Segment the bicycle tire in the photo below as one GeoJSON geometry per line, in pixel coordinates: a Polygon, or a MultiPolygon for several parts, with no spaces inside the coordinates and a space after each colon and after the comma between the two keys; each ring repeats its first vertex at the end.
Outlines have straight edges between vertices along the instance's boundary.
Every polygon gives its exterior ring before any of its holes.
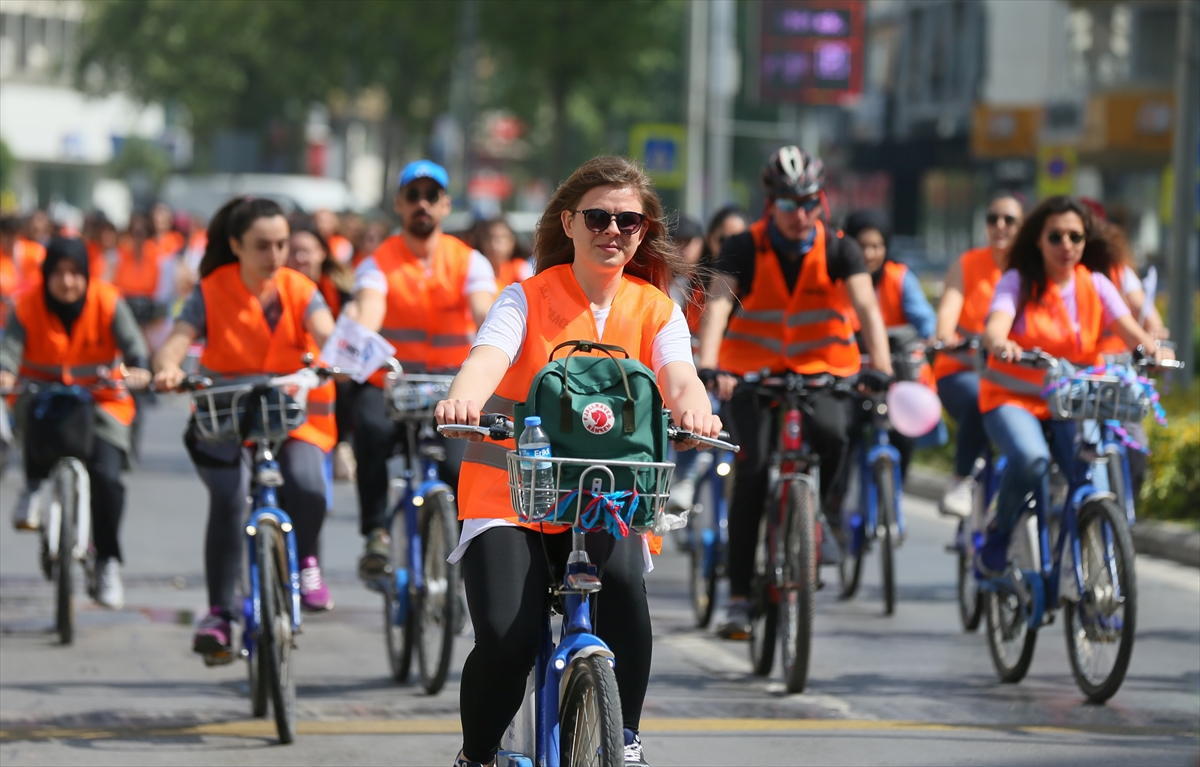
{"type": "Polygon", "coordinates": [[[407,566],[407,536],[404,509],[401,505],[393,512],[390,532],[392,544],[391,567],[383,593],[383,609],[385,642],[392,679],[399,684],[407,684],[410,674],[413,654],[414,612],[413,596],[410,588],[405,584],[406,594],[401,594],[397,574],[407,566]],[[403,610],[402,599],[406,600],[407,610],[403,610]]]}
{"type": "MultiPolygon", "coordinates": [[[[689,587],[692,606],[697,628],[704,629],[710,624],[715,604],[717,577],[716,557],[710,555],[710,548],[705,542],[702,529],[695,529],[690,525],[684,530],[688,533],[689,543],[690,570],[689,587]]],[[[719,547],[718,538],[719,532],[716,528],[716,506],[719,501],[714,497],[711,503],[698,503],[693,505],[693,511],[697,506],[713,510],[704,517],[712,521],[705,526],[712,528],[714,535],[711,545],[713,555],[719,547]]],[[[705,492],[712,493],[712,482],[708,472],[696,480],[695,499],[700,500],[705,492]]]]}
{"type": "Polygon", "coordinates": [[[446,489],[430,493],[425,499],[422,536],[423,548],[423,576],[424,590],[418,597],[416,605],[419,618],[416,622],[418,669],[423,689],[430,695],[437,694],[445,684],[453,653],[454,639],[456,635],[460,570],[459,564],[448,563],[447,558],[457,544],[458,532],[458,510],[446,489]]]}
{"type": "Polygon", "coordinates": [[[865,533],[865,525],[860,518],[859,527],[852,526],[852,520],[857,516],[845,509],[842,514],[843,525],[839,533],[842,557],[838,567],[840,589],[838,598],[849,601],[855,597],[861,581],[861,574],[867,546],[867,537],[865,533]],[[860,537],[856,542],[856,536],[860,537]]]}
{"type": "Polygon", "coordinates": [[[56,560],[53,567],[56,597],[55,624],[60,643],[64,645],[72,644],[74,636],[74,620],[75,614],[73,573],[74,545],[78,500],[72,471],[62,469],[60,463],[60,469],[55,472],[53,489],[59,504],[59,534],[56,560]]]}
{"type": "Polygon", "coordinates": [[[1079,601],[1065,605],[1064,629],[1071,666],[1077,685],[1091,703],[1103,703],[1118,691],[1127,672],[1135,638],[1137,605],[1137,587],[1134,549],[1125,516],[1117,505],[1108,500],[1096,499],[1085,503],[1079,512],[1078,531],[1087,593],[1079,601]],[[1102,654],[1112,656],[1111,668],[1098,676],[1089,672],[1087,655],[1095,656],[1097,651],[1115,645],[1115,652],[1102,654]],[[1117,584],[1113,584],[1107,564],[1107,544],[1111,544],[1114,565],[1117,571],[1117,584]],[[1102,625],[1113,620],[1119,609],[1119,628],[1102,625]],[[1107,541],[1103,535],[1105,526],[1110,533],[1107,541]],[[1096,531],[1101,537],[1089,536],[1089,531],[1096,531]]]}
{"type": "Polygon", "coordinates": [[[1112,450],[1107,455],[1106,473],[1110,491],[1114,494],[1117,506],[1122,512],[1122,516],[1129,520],[1129,516],[1126,509],[1126,494],[1124,470],[1119,452],[1112,450]]]}
{"type": "Polygon", "coordinates": [[[894,466],[889,458],[883,457],[875,463],[874,467],[877,502],[877,517],[878,527],[876,537],[880,544],[879,550],[881,571],[881,584],[885,615],[893,615],[895,610],[895,574],[893,529],[896,523],[896,503],[894,466]]]}
{"type": "Polygon", "coordinates": [[[274,718],[280,742],[286,745],[294,742],[296,731],[295,705],[296,689],[291,660],[292,638],[292,620],[287,576],[290,572],[284,540],[281,533],[273,524],[259,524],[256,536],[258,549],[260,603],[262,624],[259,628],[258,650],[266,669],[260,668],[260,673],[264,673],[270,689],[274,718]]]}
{"type": "Polygon", "coordinates": [[[772,671],[777,640],[779,602],[777,592],[773,596],[774,576],[774,564],[778,557],[768,549],[772,545],[771,524],[768,519],[769,514],[764,514],[760,524],[756,547],[754,577],[751,588],[750,605],[750,624],[749,649],[753,674],[766,677],[772,671]]]}
{"type": "Polygon", "coordinates": [[[967,520],[959,521],[957,561],[957,604],[960,621],[965,633],[977,632],[982,617],[983,597],[980,591],[975,577],[973,559],[970,553],[970,549],[965,541],[965,536],[970,536],[971,532],[965,529],[967,520]]]}
{"type": "Polygon", "coordinates": [[[816,542],[817,501],[808,483],[798,480],[787,483],[787,527],[784,542],[784,583],[781,589],[780,608],[783,617],[782,658],[784,680],[788,693],[800,693],[806,688],[810,662],[817,576],[818,552],[816,542]]]}
{"type": "Polygon", "coordinates": [[[608,658],[596,655],[573,660],[560,712],[560,759],[563,767],[624,767],[624,746],[623,723],[616,679],[608,658]]]}

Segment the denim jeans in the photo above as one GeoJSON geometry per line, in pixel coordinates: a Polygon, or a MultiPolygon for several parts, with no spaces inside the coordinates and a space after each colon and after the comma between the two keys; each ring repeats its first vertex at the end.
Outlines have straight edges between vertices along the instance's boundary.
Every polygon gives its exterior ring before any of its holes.
{"type": "Polygon", "coordinates": [[[1070,472],[1073,461],[1076,426],[1073,421],[1041,421],[1026,409],[1013,405],[1004,405],[981,415],[987,436],[1008,461],[1000,482],[997,501],[996,525],[998,530],[1006,533],[1012,530],[1028,495],[1041,486],[1048,491],[1048,479],[1051,455],[1064,472],[1070,472]],[[1048,429],[1051,439],[1048,445],[1044,428],[1048,429]]]}
{"type": "Polygon", "coordinates": [[[945,377],[937,381],[937,392],[945,409],[957,424],[957,432],[954,467],[955,476],[965,477],[971,474],[976,459],[981,456],[987,445],[987,440],[979,408],[979,374],[968,369],[945,377]]]}

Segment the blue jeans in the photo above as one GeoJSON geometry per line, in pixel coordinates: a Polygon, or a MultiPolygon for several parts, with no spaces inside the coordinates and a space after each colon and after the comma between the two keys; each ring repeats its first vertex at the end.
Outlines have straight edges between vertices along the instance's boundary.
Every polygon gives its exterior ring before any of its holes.
{"type": "Polygon", "coordinates": [[[972,473],[975,460],[982,455],[987,445],[987,438],[979,408],[979,375],[968,369],[945,377],[937,381],[937,392],[945,409],[957,424],[957,434],[954,467],[955,476],[966,477],[972,473]]]}
{"type": "Polygon", "coordinates": [[[1026,409],[1013,405],[1004,405],[982,415],[982,422],[987,435],[1008,461],[1000,482],[997,501],[996,527],[1000,532],[1007,533],[1012,530],[1029,494],[1041,487],[1048,492],[1048,479],[1051,455],[1062,470],[1069,473],[1074,459],[1075,425],[1073,421],[1041,421],[1026,409]],[[1043,427],[1047,427],[1052,440],[1048,443],[1043,427]]]}

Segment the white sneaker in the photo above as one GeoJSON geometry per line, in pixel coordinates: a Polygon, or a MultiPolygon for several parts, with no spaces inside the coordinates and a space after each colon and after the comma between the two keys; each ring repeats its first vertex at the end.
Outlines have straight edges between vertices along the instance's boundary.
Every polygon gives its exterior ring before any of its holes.
{"type": "Polygon", "coordinates": [[[346,442],[340,442],[335,447],[333,453],[333,477],[339,481],[354,481],[356,477],[356,459],[351,445],[346,442]]]}
{"type": "Polygon", "coordinates": [[[955,476],[939,503],[939,513],[948,516],[968,517],[971,513],[974,500],[974,494],[976,483],[972,477],[961,477],[955,476]]]}
{"type": "Polygon", "coordinates": [[[33,488],[26,487],[22,492],[12,516],[12,522],[15,529],[21,531],[37,531],[40,527],[42,492],[40,481],[37,486],[33,488]]]}
{"type": "Polygon", "coordinates": [[[102,606],[112,609],[121,609],[124,604],[124,594],[123,585],[120,574],[120,564],[116,557],[97,561],[96,568],[96,592],[94,596],[95,601],[102,606]]]}
{"type": "Polygon", "coordinates": [[[667,503],[667,508],[676,511],[683,511],[691,509],[694,501],[695,483],[693,479],[689,478],[682,478],[673,483],[667,503]]]}

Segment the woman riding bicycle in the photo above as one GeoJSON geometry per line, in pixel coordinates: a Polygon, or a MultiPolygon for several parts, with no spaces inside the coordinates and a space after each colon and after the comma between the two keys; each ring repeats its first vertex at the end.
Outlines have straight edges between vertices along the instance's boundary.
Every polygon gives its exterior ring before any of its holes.
{"type": "Polygon", "coordinates": [[[1047,199],[1034,209],[1018,232],[1009,255],[1010,268],[997,284],[987,320],[983,344],[991,355],[980,386],[980,407],[987,436],[1009,460],[1000,482],[995,518],[989,525],[976,565],[987,576],[1003,573],[1007,566],[1008,540],[1027,496],[1048,478],[1051,454],[1060,466],[1071,466],[1074,437],[1074,421],[1051,421],[1048,407],[1040,393],[1045,371],[1004,361],[1017,359],[1023,350],[1036,348],[1081,367],[1099,363],[1098,341],[1104,330],[1112,330],[1131,350],[1140,346],[1157,361],[1173,357],[1171,350],[1161,348],[1132,317],[1118,290],[1107,277],[1115,256],[1088,208],[1076,199],[1060,196],[1047,199]]]}
{"type": "MultiPolygon", "coordinates": [[[[305,354],[317,354],[335,325],[332,314],[313,281],[283,265],[289,249],[289,225],[277,203],[266,199],[240,198],[230,201],[215,214],[209,226],[207,248],[199,269],[200,280],[178,315],[171,334],[155,358],[155,385],[165,391],[179,386],[185,377],[181,364],[191,343],[202,336],[206,341],[199,372],[215,380],[292,373],[303,367],[305,354]]],[[[230,620],[236,615],[234,593],[243,557],[243,524],[251,472],[251,454],[238,440],[216,445],[198,441],[193,423],[184,436],[189,453],[210,495],[205,561],[210,611],[194,633],[194,651],[204,655],[223,654],[231,649],[230,620]]],[[[285,482],[279,489],[280,504],[294,522],[301,573],[301,605],[308,610],[331,609],[333,601],[322,579],[315,550],[326,509],[324,457],[337,440],[333,411],[333,383],[328,382],[308,393],[308,420],[280,446],[277,455],[285,482]]]]}
{"type": "MultiPolygon", "coordinates": [[[[89,276],[87,245],[76,239],[52,239],[42,265],[42,283],[18,295],[0,346],[0,390],[14,387],[18,377],[31,383],[68,383],[86,386],[108,378],[138,389],[149,384],[146,346],[133,314],[115,287],[89,276]]],[[[95,404],[95,431],[91,454],[85,462],[90,476],[92,528],[96,555],[95,599],[105,607],[120,608],[125,600],[118,567],[122,559],[118,534],[126,493],[120,475],[130,451],[130,428],[136,407],[126,388],[101,386],[91,393],[95,404]]],[[[27,484],[12,518],[16,529],[37,530],[40,523],[39,490],[56,463],[35,460],[36,451],[26,450],[25,467],[27,484]]],[[[19,423],[28,423],[29,396],[21,399],[16,410],[19,423]]],[[[35,429],[26,433],[26,445],[40,436],[35,429]]]]}
{"type": "MultiPolygon", "coordinates": [[[[524,400],[535,375],[546,364],[555,345],[565,340],[590,339],[620,346],[655,371],[666,405],[683,428],[710,438],[720,434],[720,419],[712,414],[707,392],[696,375],[685,318],[665,292],[683,265],[666,232],[662,206],[645,172],[624,157],[599,157],[585,164],[557,189],[535,232],[536,275],[522,284],[507,287],[494,304],[467,359],[435,416],[441,424],[478,424],[480,410],[497,410],[524,400]]],[[[464,743],[458,764],[491,764],[505,729],[522,704],[526,679],[539,649],[542,611],[551,579],[546,555],[563,565],[570,548],[570,536],[518,525],[507,487],[507,472],[479,461],[484,445],[471,445],[463,462],[459,502],[464,525],[459,550],[476,643],[461,672],[461,709],[464,743]]],[[[589,557],[602,568],[603,589],[596,607],[596,633],[612,648],[626,734],[626,763],[642,763],[638,726],[650,669],[652,635],[643,574],[649,563],[648,543],[641,535],[618,540],[604,532],[587,535],[589,557]]]]}

